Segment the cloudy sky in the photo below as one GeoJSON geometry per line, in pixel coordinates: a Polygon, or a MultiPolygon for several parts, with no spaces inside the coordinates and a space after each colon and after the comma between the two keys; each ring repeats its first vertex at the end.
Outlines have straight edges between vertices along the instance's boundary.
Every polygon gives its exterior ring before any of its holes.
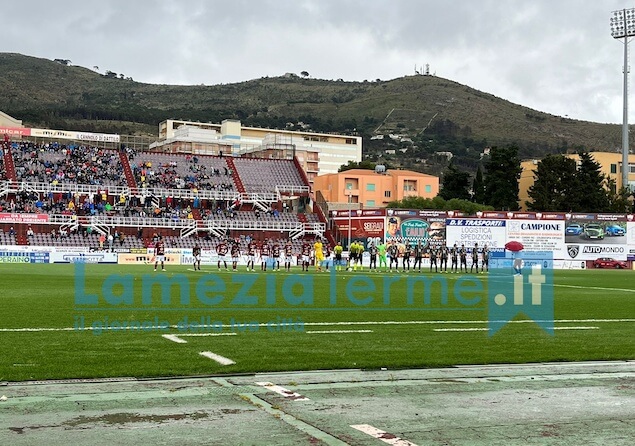
{"type": "Polygon", "coordinates": [[[189,85],[230,83],[306,70],[314,78],[354,80],[387,80],[414,74],[415,68],[429,64],[429,72],[537,110],[581,120],[616,123],[622,122],[622,88],[623,42],[611,38],[609,22],[613,10],[634,6],[618,0],[379,0],[109,0],[25,0],[3,4],[3,51],[51,59],[69,59],[75,65],[122,73],[140,82],[189,85]]]}

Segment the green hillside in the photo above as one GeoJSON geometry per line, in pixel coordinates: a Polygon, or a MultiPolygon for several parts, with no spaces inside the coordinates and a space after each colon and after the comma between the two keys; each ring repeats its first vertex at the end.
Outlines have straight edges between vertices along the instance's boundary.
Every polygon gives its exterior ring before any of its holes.
{"type": "Polygon", "coordinates": [[[29,126],[156,136],[158,122],[170,118],[216,123],[228,118],[240,119],[244,125],[277,128],[299,129],[301,123],[318,132],[333,132],[362,135],[365,139],[366,154],[373,159],[390,147],[406,149],[407,155],[387,156],[389,162],[426,170],[437,170],[443,162],[435,160],[434,151],[452,151],[460,163],[473,170],[483,146],[516,144],[521,150],[521,156],[528,157],[580,148],[591,150],[615,150],[621,146],[621,126],[574,120],[536,111],[440,77],[430,76],[408,76],[388,81],[347,82],[315,79],[293,75],[258,79],[234,84],[207,86],[184,86],[144,84],[114,73],[107,76],[85,68],[17,54],[0,53],[0,110],[22,120],[29,126]],[[370,141],[370,136],[397,132],[409,136],[414,142],[370,141]]]}

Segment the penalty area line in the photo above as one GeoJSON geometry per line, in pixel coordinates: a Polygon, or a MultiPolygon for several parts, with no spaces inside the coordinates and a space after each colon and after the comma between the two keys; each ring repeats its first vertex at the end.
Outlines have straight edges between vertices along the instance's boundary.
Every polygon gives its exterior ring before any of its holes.
{"type": "Polygon", "coordinates": [[[228,336],[234,336],[238,334],[234,332],[228,333],[194,333],[172,334],[163,334],[162,337],[173,342],[183,344],[188,342],[181,338],[186,337],[205,337],[228,336]]]}
{"type": "MultiPolygon", "coordinates": [[[[433,331],[438,332],[465,332],[484,331],[488,331],[490,328],[482,328],[443,328],[433,329],[433,331]]],[[[573,327],[554,327],[553,330],[594,330],[599,329],[599,327],[593,326],[575,326],[573,327]]]]}
{"type": "Polygon", "coordinates": [[[199,355],[213,360],[220,364],[225,366],[229,365],[233,365],[237,363],[230,359],[214,353],[207,351],[203,351],[205,352],[200,352],[199,355]]]}

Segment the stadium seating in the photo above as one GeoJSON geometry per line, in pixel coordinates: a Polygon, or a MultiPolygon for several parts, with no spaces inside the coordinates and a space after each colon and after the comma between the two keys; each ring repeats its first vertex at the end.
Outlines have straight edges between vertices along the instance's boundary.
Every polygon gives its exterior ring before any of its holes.
{"type": "MultiPolygon", "coordinates": [[[[170,229],[184,234],[205,234],[213,228],[213,236],[227,229],[239,235],[255,230],[264,232],[253,236],[260,238],[279,232],[293,229],[294,237],[301,236],[302,224],[320,223],[315,214],[300,214],[282,211],[284,196],[306,194],[307,186],[294,160],[226,157],[137,151],[127,148],[115,150],[80,144],[36,143],[22,141],[11,143],[11,149],[0,160],[0,170],[5,190],[13,189],[0,197],[0,212],[48,214],[50,218],[48,226],[52,228],[74,215],[84,218],[105,216],[114,220],[100,220],[101,230],[130,229],[140,217],[147,219],[138,224],[146,228],[155,226],[166,234],[170,229]],[[4,168],[7,156],[15,167],[15,182],[8,182],[4,168]],[[229,220],[246,223],[237,225],[229,220]],[[199,198],[198,192],[208,194],[199,198]]],[[[51,239],[50,233],[38,228],[39,232],[25,241],[22,236],[13,239],[1,238],[0,242],[25,243],[41,246],[77,246],[94,248],[99,246],[95,233],[88,237],[75,234],[63,239],[51,239]]],[[[181,237],[176,233],[172,246],[189,247],[202,238],[181,237]]],[[[142,241],[130,236],[124,240],[123,248],[142,247],[149,242],[148,236],[142,241]]],[[[19,234],[26,233],[26,226],[15,221],[19,234]]],[[[91,220],[84,220],[84,224],[96,224],[91,220]]]]}

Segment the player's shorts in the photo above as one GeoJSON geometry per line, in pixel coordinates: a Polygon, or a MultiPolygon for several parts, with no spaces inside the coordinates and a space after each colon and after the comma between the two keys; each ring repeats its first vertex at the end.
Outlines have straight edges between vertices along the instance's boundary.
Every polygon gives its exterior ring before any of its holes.
{"type": "Polygon", "coordinates": [[[342,254],[335,254],[335,259],[337,262],[341,262],[342,260],[342,254]]]}
{"type": "Polygon", "coordinates": [[[155,258],[155,262],[165,262],[165,255],[156,255],[155,258]]]}
{"type": "Polygon", "coordinates": [[[194,259],[195,261],[199,261],[201,260],[201,256],[199,253],[198,255],[194,255],[194,259]]]}
{"type": "Polygon", "coordinates": [[[306,255],[302,255],[302,261],[305,262],[309,262],[310,260],[310,256],[306,255]]]}
{"type": "Polygon", "coordinates": [[[248,255],[247,258],[249,262],[254,262],[255,260],[255,255],[248,255]]]}
{"type": "Polygon", "coordinates": [[[237,256],[232,256],[232,262],[238,262],[239,257],[237,256]]]}
{"type": "Polygon", "coordinates": [[[317,253],[315,257],[317,262],[321,262],[324,261],[325,258],[323,254],[321,253],[317,253]]]}
{"type": "Polygon", "coordinates": [[[261,255],[261,261],[262,263],[266,263],[268,260],[269,256],[267,255],[261,255]]]}
{"type": "Polygon", "coordinates": [[[218,260],[221,261],[225,261],[226,259],[226,255],[224,254],[218,254],[218,260]]]}

